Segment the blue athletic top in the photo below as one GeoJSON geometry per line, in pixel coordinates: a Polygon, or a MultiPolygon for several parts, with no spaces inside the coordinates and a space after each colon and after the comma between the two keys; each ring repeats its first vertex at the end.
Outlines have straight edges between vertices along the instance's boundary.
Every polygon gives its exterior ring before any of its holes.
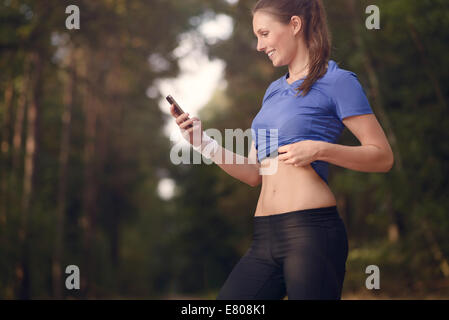
{"type": "MultiPolygon", "coordinates": [[[[343,119],[350,116],[373,113],[365,93],[355,73],[339,68],[335,61],[329,60],[326,74],[315,82],[306,96],[301,96],[296,89],[305,79],[300,79],[290,84],[287,81],[288,73],[270,84],[264,96],[261,109],[253,120],[251,127],[252,136],[257,152],[257,158],[259,162],[265,158],[278,155],[277,149],[281,146],[304,140],[319,140],[331,143],[336,143],[344,128],[343,119]]],[[[323,161],[315,161],[310,164],[322,179],[327,183],[328,169],[328,163],[323,161]]]]}

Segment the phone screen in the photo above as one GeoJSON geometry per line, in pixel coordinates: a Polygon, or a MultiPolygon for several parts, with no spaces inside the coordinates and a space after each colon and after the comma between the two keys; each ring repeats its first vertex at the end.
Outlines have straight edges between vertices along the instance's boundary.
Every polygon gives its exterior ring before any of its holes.
{"type": "Polygon", "coordinates": [[[175,100],[171,95],[168,95],[166,98],[166,99],[170,104],[174,104],[175,108],[175,112],[176,112],[178,116],[184,113],[184,112],[177,102],[175,100]]]}
{"type": "MultiPolygon", "coordinates": [[[[166,98],[166,100],[171,104],[169,105],[173,104],[175,107],[175,113],[179,116],[184,113],[184,112],[177,102],[175,100],[171,95],[168,95],[166,98]]],[[[187,129],[193,127],[193,125],[191,124],[186,127],[187,129]]]]}

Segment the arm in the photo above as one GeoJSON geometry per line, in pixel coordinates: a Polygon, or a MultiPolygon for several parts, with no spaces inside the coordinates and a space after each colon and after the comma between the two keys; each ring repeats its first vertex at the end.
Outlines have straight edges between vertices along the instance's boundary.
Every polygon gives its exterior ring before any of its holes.
{"type": "Polygon", "coordinates": [[[350,169],[365,172],[386,172],[390,171],[394,163],[394,158],[392,150],[382,128],[376,118],[374,114],[361,115],[348,117],[343,120],[344,125],[355,135],[360,142],[362,146],[347,146],[320,141],[320,144],[317,159],[350,169]]]}
{"type": "MultiPolygon", "coordinates": [[[[223,169],[227,173],[237,179],[251,186],[256,186],[260,184],[262,179],[259,173],[260,163],[257,163],[255,146],[253,141],[248,157],[252,160],[250,162],[247,158],[234,153],[224,148],[217,144],[217,150],[211,160],[223,169]],[[225,164],[225,158],[229,158],[233,159],[232,164],[225,164]]],[[[202,152],[203,145],[202,147],[201,139],[204,138],[201,123],[201,121],[196,117],[188,120],[188,113],[177,115],[172,104],[170,110],[174,117],[176,117],[176,122],[183,133],[184,138],[195,148],[199,148],[202,152]],[[198,139],[198,146],[195,147],[193,143],[194,139],[194,129],[196,129],[195,134],[198,139]],[[189,125],[194,125],[186,130],[189,125]],[[193,121],[197,121],[195,125],[193,121]]]]}
{"type": "Polygon", "coordinates": [[[256,152],[254,142],[252,142],[252,146],[248,155],[248,158],[234,153],[220,146],[219,145],[218,150],[215,154],[211,159],[213,161],[222,169],[227,173],[233,177],[253,187],[257,186],[261,183],[262,179],[261,175],[259,173],[260,164],[256,158],[256,152]],[[225,164],[225,158],[233,158],[232,164],[225,164]],[[237,163],[237,159],[239,159],[239,163],[237,163]],[[244,162],[241,165],[240,162],[244,162]]]}

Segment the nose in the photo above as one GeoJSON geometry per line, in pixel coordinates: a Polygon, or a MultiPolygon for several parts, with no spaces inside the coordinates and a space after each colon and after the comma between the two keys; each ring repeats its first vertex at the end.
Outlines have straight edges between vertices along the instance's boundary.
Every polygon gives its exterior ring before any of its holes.
{"type": "Polygon", "coordinates": [[[265,49],[265,47],[263,43],[260,39],[258,39],[257,44],[257,51],[264,51],[265,49]]]}

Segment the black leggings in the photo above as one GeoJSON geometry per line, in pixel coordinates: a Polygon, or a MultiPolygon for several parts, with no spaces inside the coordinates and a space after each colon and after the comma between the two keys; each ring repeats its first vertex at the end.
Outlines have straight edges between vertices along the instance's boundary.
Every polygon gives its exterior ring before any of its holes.
{"type": "Polygon", "coordinates": [[[345,226],[335,206],[320,208],[315,208],[265,216],[254,216],[254,222],[253,239],[250,247],[234,268],[218,294],[217,300],[282,299],[287,295],[289,300],[308,299],[340,299],[346,268],[346,261],[348,253],[348,242],[345,226]]]}

